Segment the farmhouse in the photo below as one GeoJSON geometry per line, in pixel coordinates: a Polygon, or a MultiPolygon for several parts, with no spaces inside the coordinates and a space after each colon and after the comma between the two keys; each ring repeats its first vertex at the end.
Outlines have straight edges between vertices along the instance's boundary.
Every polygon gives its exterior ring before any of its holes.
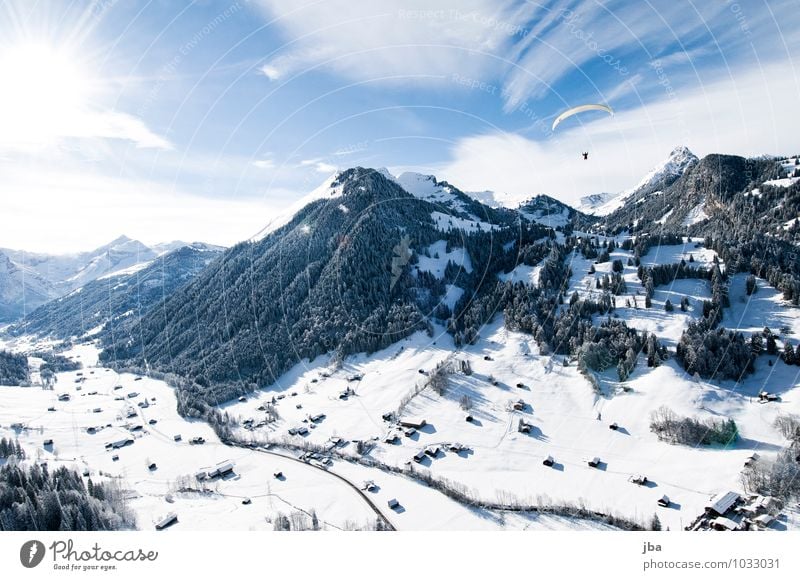
{"type": "Polygon", "coordinates": [[[396,499],[390,499],[387,503],[388,507],[393,510],[399,508],[400,506],[399,501],[396,499]]]}
{"type": "Polygon", "coordinates": [[[550,467],[552,467],[555,463],[555,461],[552,455],[548,455],[543,461],[543,465],[550,467]]]}
{"type": "Polygon", "coordinates": [[[774,517],[768,514],[762,514],[753,519],[756,525],[761,528],[766,528],[774,521],[774,517]]]}
{"type": "Polygon", "coordinates": [[[419,429],[423,428],[427,424],[425,419],[416,419],[409,418],[400,420],[400,425],[407,428],[419,429]]]}
{"type": "Polygon", "coordinates": [[[707,513],[722,516],[730,510],[740,499],[740,497],[738,493],[731,491],[726,492],[720,492],[712,497],[705,509],[707,513]]]}
{"type": "Polygon", "coordinates": [[[429,447],[425,450],[425,454],[431,457],[435,458],[439,454],[440,450],[441,449],[437,446],[431,446],[433,447],[429,447]]]}
{"type": "Polygon", "coordinates": [[[219,477],[223,477],[228,474],[232,473],[234,468],[234,464],[231,460],[227,460],[217,464],[216,466],[208,471],[208,478],[219,477]]]}
{"type": "Polygon", "coordinates": [[[45,439],[43,443],[44,446],[52,446],[53,444],[53,440],[51,439],[45,439]]]}
{"type": "Polygon", "coordinates": [[[602,460],[598,457],[594,457],[587,460],[587,464],[591,467],[596,468],[600,465],[601,461],[602,460]]]}
{"type": "Polygon", "coordinates": [[[628,480],[637,485],[645,485],[648,483],[648,479],[645,475],[637,474],[639,475],[630,476],[632,477],[628,480]]]}
{"type": "Polygon", "coordinates": [[[159,519],[155,524],[155,530],[161,530],[177,522],[178,518],[177,513],[171,512],[159,519]]]}
{"type": "Polygon", "coordinates": [[[519,433],[529,434],[531,432],[532,426],[532,425],[524,421],[520,421],[518,428],[519,433]]]}
{"type": "Polygon", "coordinates": [[[408,427],[404,432],[404,436],[409,437],[411,437],[417,432],[415,428],[411,427],[408,427]]]}
{"type": "Polygon", "coordinates": [[[657,504],[662,507],[669,507],[671,502],[669,497],[667,495],[663,495],[662,497],[657,500],[657,504]]]}
{"type": "Polygon", "coordinates": [[[395,433],[389,433],[384,440],[385,443],[390,444],[396,444],[399,440],[399,436],[395,433]]]}
{"type": "Polygon", "coordinates": [[[413,460],[418,463],[420,463],[425,459],[426,455],[427,454],[423,451],[419,451],[413,456],[413,460]]]}
{"type": "Polygon", "coordinates": [[[744,463],[744,467],[749,467],[753,465],[758,459],[759,458],[759,454],[755,452],[751,453],[746,459],[744,463]]]}
{"type": "Polygon", "coordinates": [[[518,411],[523,410],[526,408],[526,402],[521,399],[513,403],[513,409],[518,411]]]}
{"type": "Polygon", "coordinates": [[[721,531],[735,531],[741,529],[738,523],[730,519],[725,517],[720,516],[713,519],[710,523],[711,527],[716,530],[721,531]]]}
{"type": "Polygon", "coordinates": [[[123,439],[115,441],[110,444],[111,448],[115,449],[124,447],[128,445],[132,445],[135,441],[131,438],[125,438],[127,439],[123,439]]]}

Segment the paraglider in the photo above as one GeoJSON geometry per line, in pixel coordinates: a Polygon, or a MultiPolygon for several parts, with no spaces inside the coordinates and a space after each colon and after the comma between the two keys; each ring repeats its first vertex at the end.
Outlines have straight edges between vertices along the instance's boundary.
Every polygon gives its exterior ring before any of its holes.
{"type": "Polygon", "coordinates": [[[588,160],[588,157],[589,153],[587,152],[583,152],[582,155],[584,160],[588,160]]]}
{"type": "Polygon", "coordinates": [[[562,113],[555,119],[552,126],[552,130],[555,130],[558,125],[565,119],[579,113],[592,110],[605,111],[613,116],[614,113],[612,109],[606,105],[598,104],[587,104],[585,105],[573,107],[562,113]]]}

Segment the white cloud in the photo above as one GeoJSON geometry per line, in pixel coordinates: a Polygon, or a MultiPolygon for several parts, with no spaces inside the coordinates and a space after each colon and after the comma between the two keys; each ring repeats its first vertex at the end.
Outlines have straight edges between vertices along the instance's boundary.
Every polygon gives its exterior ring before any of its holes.
{"type": "Polygon", "coordinates": [[[312,166],[317,172],[327,174],[333,173],[337,168],[336,166],[321,160],[322,159],[316,158],[314,159],[308,159],[300,161],[300,166],[303,167],[312,166]]]}
{"type": "Polygon", "coordinates": [[[45,169],[6,163],[2,165],[3,182],[0,186],[0,196],[3,200],[3,226],[0,230],[0,246],[43,252],[60,253],[92,249],[124,233],[148,244],[177,239],[229,245],[252,236],[269,221],[272,210],[269,203],[260,199],[214,198],[195,196],[151,180],[114,177],[94,172],[91,166],[45,169]]]}
{"type": "Polygon", "coordinates": [[[253,160],[252,165],[260,169],[272,169],[276,166],[272,159],[262,159],[260,160],[253,160]]]}
{"type": "Polygon", "coordinates": [[[777,64],[729,79],[722,80],[689,92],[676,92],[674,96],[639,108],[557,131],[550,140],[536,141],[517,135],[496,132],[460,139],[454,148],[452,161],[438,169],[439,176],[467,190],[495,190],[500,198],[512,203],[542,192],[571,203],[590,193],[621,191],[634,185],[654,165],[664,159],[676,145],[686,145],[700,156],[714,152],[746,155],[787,154],[795,151],[800,130],[800,115],[796,114],[796,79],[786,64],[777,64]],[[590,151],[589,161],[584,161],[579,154],[583,151],[590,151]]]}
{"type": "Polygon", "coordinates": [[[359,4],[357,11],[350,0],[331,0],[300,3],[296,0],[258,0],[277,24],[287,32],[290,41],[261,68],[261,72],[273,81],[321,63],[355,80],[371,79],[393,76],[419,75],[421,81],[448,76],[456,72],[475,75],[491,66],[503,68],[498,62],[474,58],[474,51],[496,52],[524,33],[518,22],[524,19],[511,0],[410,0],[402,2],[382,0],[359,4]]]}

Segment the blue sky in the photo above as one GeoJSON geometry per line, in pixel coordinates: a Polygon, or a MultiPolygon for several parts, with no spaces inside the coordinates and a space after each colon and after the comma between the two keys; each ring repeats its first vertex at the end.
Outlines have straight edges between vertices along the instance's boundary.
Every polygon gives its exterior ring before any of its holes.
{"type": "Polygon", "coordinates": [[[123,233],[150,243],[178,238],[230,244],[252,235],[277,212],[318,185],[335,169],[358,165],[433,173],[469,191],[491,189],[508,204],[541,192],[572,202],[586,194],[627,189],[677,145],[686,145],[699,155],[720,152],[748,155],[797,153],[800,128],[797,111],[800,76],[795,58],[800,52],[800,5],[797,0],[732,2],[611,1],[578,0],[546,2],[491,0],[432,1],[260,0],[177,2],[100,0],[92,2],[6,2],[0,10],[0,73],[6,97],[0,97],[0,186],[6,226],[0,230],[0,246],[54,252],[89,249],[123,233]],[[617,114],[590,113],[569,119],[551,134],[551,120],[567,107],[588,102],[609,103],[617,114]],[[590,151],[590,161],[581,160],[580,151],[590,151]]]}

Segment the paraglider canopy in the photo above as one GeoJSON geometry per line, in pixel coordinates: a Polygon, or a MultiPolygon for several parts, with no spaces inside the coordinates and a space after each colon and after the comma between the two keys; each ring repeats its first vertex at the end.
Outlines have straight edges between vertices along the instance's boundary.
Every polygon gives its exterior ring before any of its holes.
{"type": "Polygon", "coordinates": [[[552,129],[553,130],[565,119],[579,113],[592,110],[605,111],[613,116],[614,113],[612,109],[606,105],[598,104],[588,104],[584,105],[578,106],[569,109],[558,116],[553,122],[552,129]]]}

